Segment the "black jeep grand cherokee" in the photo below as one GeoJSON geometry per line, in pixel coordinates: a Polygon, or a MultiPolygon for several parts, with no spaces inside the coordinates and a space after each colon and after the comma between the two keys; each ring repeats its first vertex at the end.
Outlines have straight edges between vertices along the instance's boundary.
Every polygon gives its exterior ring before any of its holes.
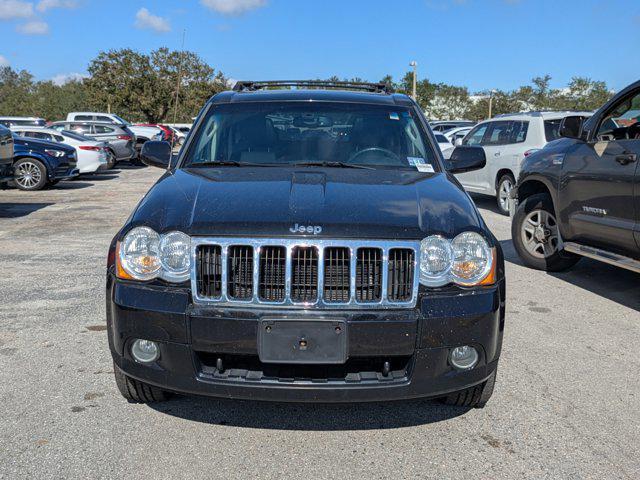
{"type": "Polygon", "coordinates": [[[385,85],[317,82],[239,82],[233,90],[215,95],[202,110],[178,158],[172,162],[169,143],[147,141],[142,152],[143,162],[168,169],[142,200],[110,246],[106,294],[108,335],[118,389],[129,401],[159,401],[172,392],[250,399],[315,402],[374,401],[425,397],[441,398],[453,405],[482,407],[492,394],[503,335],[505,295],[504,264],[500,246],[452,173],[481,168],[486,162],[481,148],[458,148],[446,170],[437,145],[419,107],[405,95],[392,94],[385,85]]]}

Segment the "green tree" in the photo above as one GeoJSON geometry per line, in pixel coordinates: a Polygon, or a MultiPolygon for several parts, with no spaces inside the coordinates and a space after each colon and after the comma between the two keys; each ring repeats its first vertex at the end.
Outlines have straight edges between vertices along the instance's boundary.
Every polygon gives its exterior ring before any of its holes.
{"type": "Polygon", "coordinates": [[[17,116],[29,116],[34,114],[33,94],[34,90],[34,83],[33,76],[25,70],[15,71],[10,67],[6,66],[0,68],[0,115],[17,116]]]}
{"type": "Polygon", "coordinates": [[[114,50],[100,53],[90,64],[88,69],[90,76],[86,83],[88,96],[94,108],[102,110],[109,109],[132,121],[143,120],[152,123],[173,120],[173,111],[177,85],[180,76],[180,93],[176,121],[190,121],[210,96],[226,88],[226,79],[203,61],[195,53],[171,51],[166,48],[161,48],[146,55],[130,49],[114,50]]]}

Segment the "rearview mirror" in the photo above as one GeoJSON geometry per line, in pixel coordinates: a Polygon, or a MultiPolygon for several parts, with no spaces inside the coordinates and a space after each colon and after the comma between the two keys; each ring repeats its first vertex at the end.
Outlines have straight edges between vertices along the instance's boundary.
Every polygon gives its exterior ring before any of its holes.
{"type": "Polygon", "coordinates": [[[578,139],[581,138],[582,131],[582,127],[584,122],[585,117],[581,116],[569,116],[562,119],[559,130],[559,135],[562,137],[578,139]]]}
{"type": "Polygon", "coordinates": [[[454,145],[457,146],[462,146],[463,138],[461,137],[456,137],[454,141],[454,145]]]}
{"type": "Polygon", "coordinates": [[[169,167],[171,160],[172,152],[171,145],[165,141],[148,141],[143,144],[140,154],[140,158],[143,163],[149,166],[153,166],[165,169],[169,167]]]}
{"type": "Polygon", "coordinates": [[[453,174],[463,173],[484,168],[486,164],[486,156],[483,148],[476,146],[459,146],[454,149],[448,162],[447,163],[447,171],[453,174]]]}

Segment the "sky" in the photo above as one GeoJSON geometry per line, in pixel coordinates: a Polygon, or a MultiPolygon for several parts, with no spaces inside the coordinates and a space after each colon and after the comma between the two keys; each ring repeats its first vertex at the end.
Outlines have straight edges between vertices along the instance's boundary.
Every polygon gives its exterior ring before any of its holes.
{"type": "Polygon", "coordinates": [[[576,75],[604,81],[615,91],[640,78],[640,0],[225,0],[0,0],[0,64],[30,71],[37,79],[61,81],[86,74],[87,64],[102,50],[130,48],[145,52],[164,46],[179,50],[185,30],[185,49],[195,52],[217,70],[234,79],[295,79],[324,78],[333,75],[378,81],[388,73],[399,79],[409,68],[409,61],[416,60],[419,78],[468,87],[472,92],[500,89],[509,90],[529,83],[534,76],[552,75],[552,86],[562,88],[576,75]]]}

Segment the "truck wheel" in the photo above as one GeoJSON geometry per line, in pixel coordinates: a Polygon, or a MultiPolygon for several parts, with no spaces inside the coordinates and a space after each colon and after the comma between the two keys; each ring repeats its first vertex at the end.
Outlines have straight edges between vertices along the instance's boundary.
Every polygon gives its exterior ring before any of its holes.
{"type": "Polygon", "coordinates": [[[114,372],[116,384],[122,396],[130,402],[133,403],[148,403],[165,401],[168,397],[167,392],[129,377],[119,370],[119,368],[114,364],[114,372]]]}
{"type": "Polygon", "coordinates": [[[554,272],[566,270],[576,264],[581,257],[562,251],[558,250],[558,227],[551,198],[546,194],[537,194],[529,197],[519,206],[514,216],[512,224],[512,238],[515,248],[523,262],[528,266],[535,269],[554,272]]]}
{"type": "Polygon", "coordinates": [[[508,173],[501,176],[497,184],[497,196],[496,194],[498,210],[501,214],[508,216],[509,214],[509,206],[511,201],[510,196],[511,191],[515,185],[515,181],[514,176],[508,173]]]}
{"type": "Polygon", "coordinates": [[[481,384],[458,392],[453,393],[442,399],[442,402],[447,405],[460,407],[483,408],[491,397],[493,393],[497,374],[497,368],[491,375],[488,380],[481,384]]]}
{"type": "Polygon", "coordinates": [[[30,191],[41,190],[47,185],[47,171],[45,165],[38,160],[31,158],[26,158],[17,161],[14,165],[14,182],[17,188],[21,190],[30,191]]]}

